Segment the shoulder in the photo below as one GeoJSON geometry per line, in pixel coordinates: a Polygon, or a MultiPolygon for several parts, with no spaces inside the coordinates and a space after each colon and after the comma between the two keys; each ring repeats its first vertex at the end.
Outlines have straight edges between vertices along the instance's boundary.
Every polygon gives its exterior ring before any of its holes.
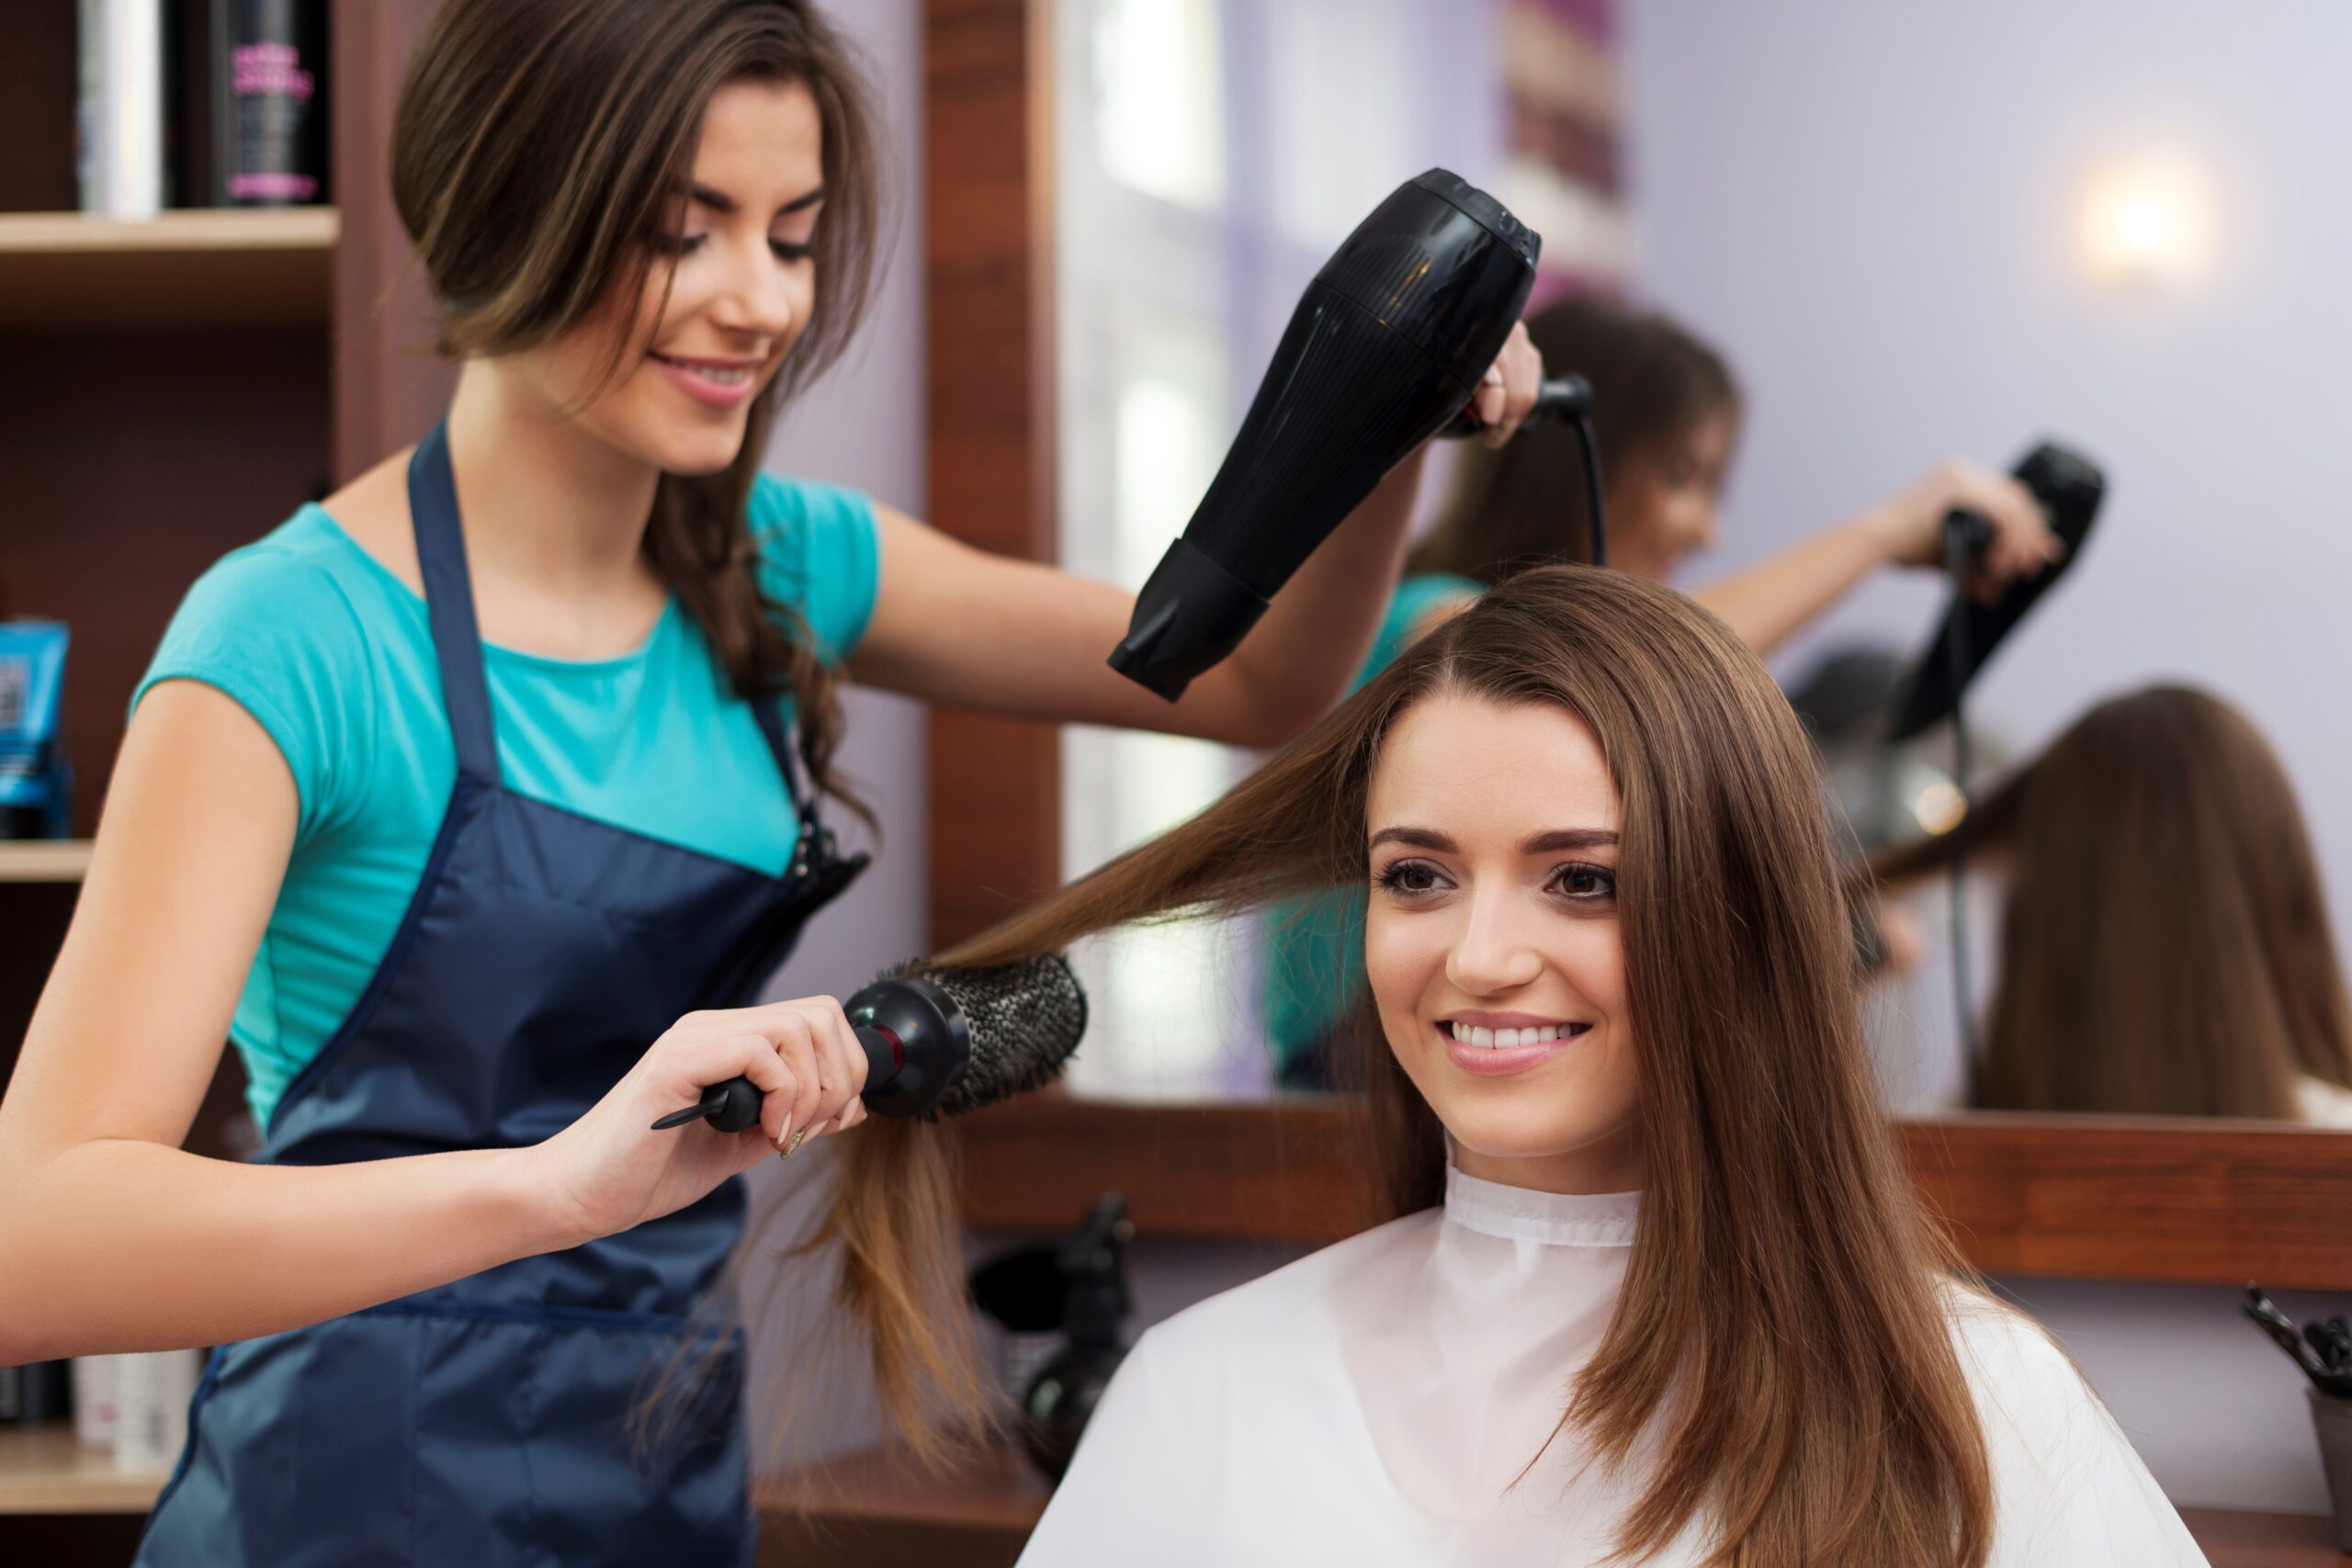
{"type": "Polygon", "coordinates": [[[795,612],[815,636],[820,655],[837,664],[850,655],[870,619],[880,570],[879,533],[874,502],[861,491],[763,472],[756,477],[747,507],[749,527],[757,551],[761,587],[769,599],[795,612]]]}
{"type": "Polygon", "coordinates": [[[1169,1377],[1172,1386],[1207,1387],[1203,1379],[1231,1380],[1261,1393],[1268,1379],[1297,1366],[1306,1346],[1331,1344],[1331,1307],[1347,1297],[1350,1283],[1366,1264],[1414,1243],[1441,1221],[1442,1212],[1433,1208],[1396,1220],[1316,1252],[1175,1314],[1148,1331],[1136,1348],[1140,1357],[1148,1346],[1151,1363],[1169,1377]]]}
{"type": "Polygon", "coordinates": [[[362,604],[370,596],[353,547],[315,508],[309,507],[260,540],[226,554],[203,573],[189,589],[165,636],[164,650],[202,651],[243,664],[254,661],[241,649],[267,649],[274,659],[298,647],[323,654],[356,652],[365,643],[362,604]]]}
{"type": "Polygon", "coordinates": [[[1995,1502],[1995,1568],[2062,1562],[2094,1568],[2157,1568],[2202,1563],[2205,1559],[2126,1436],[2064,1349],[2030,1317],[1977,1292],[1949,1283],[1943,1287],[1954,1345],[1973,1394],[1986,1447],[1995,1502]]]}

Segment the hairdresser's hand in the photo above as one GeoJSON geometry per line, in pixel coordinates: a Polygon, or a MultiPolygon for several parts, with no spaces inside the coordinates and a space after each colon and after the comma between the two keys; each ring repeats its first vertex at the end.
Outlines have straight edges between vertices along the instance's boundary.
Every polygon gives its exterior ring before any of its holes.
{"type": "Polygon", "coordinates": [[[1976,512],[1991,521],[1994,536],[1963,585],[1972,597],[1987,603],[2011,580],[2039,572],[2064,550],[2032,494],[2013,478],[1963,459],[1949,459],[1873,511],[1870,517],[1886,558],[1893,564],[1940,567],[1944,562],[1943,519],[1955,507],[1976,512]]]}
{"type": "Polygon", "coordinates": [[[608,1235],[683,1208],[779,1150],[799,1130],[811,1139],[857,1125],[867,1114],[859,1097],[866,1078],[867,1062],[838,1000],[820,996],[753,1008],[691,1013],[681,1019],[648,1049],[622,1080],[572,1125],[529,1151],[533,1189],[560,1225],[580,1241],[608,1235]],[[761,1124],[738,1134],[721,1134],[699,1119],[677,1129],[652,1131],[653,1121],[698,1100],[705,1088],[741,1076],[764,1091],[761,1124]]]}
{"type": "Polygon", "coordinates": [[[1529,413],[1540,390],[1544,367],[1523,321],[1515,324],[1501,352],[1485,373],[1470,406],[1484,427],[1480,436],[1490,448],[1498,448],[1508,441],[1529,413]]]}

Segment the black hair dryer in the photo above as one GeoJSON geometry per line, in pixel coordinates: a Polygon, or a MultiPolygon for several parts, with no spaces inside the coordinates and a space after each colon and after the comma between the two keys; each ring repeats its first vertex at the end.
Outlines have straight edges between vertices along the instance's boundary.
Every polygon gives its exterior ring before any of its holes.
{"type": "Polygon", "coordinates": [[[1541,239],[1490,197],[1449,172],[1436,168],[1400,186],[1361,223],[1315,276],[1295,311],[1230,450],[1197,510],[1141,590],[1127,636],[1109,659],[1110,666],[1170,701],[1238,646],[1295,570],[1396,464],[1462,412],[1521,315],[1532,287],[1541,239]]]}
{"type": "Polygon", "coordinates": [[[1126,1247],[1135,1234],[1125,1195],[1111,1190],[1099,1197],[1076,1234],[1060,1249],[1055,1263],[1064,1286],[1058,1326],[1067,1338],[1064,1348],[1032,1379],[1022,1399],[1023,1438],[1029,1456],[1046,1475],[1057,1482],[1068,1469],[1084,1427],[1126,1352],[1121,1324],[1132,1308],[1125,1268],[1126,1247]]]}

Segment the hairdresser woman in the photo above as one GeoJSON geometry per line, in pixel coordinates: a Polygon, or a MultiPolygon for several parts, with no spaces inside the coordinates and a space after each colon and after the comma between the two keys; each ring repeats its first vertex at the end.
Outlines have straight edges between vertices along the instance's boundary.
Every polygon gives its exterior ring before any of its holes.
{"type": "MultiPolygon", "coordinates": [[[[772,417],[840,353],[869,293],[882,194],[868,100],[827,20],[797,0],[469,0],[442,7],[411,65],[393,126],[392,191],[463,367],[446,421],[423,441],[217,565],[189,594],[138,695],[86,886],[0,1118],[0,1360],[216,1343],[185,1455],[141,1546],[143,1563],[741,1563],[752,1553],[737,1360],[728,1359],[684,1444],[633,1450],[626,1420],[724,1268],[743,1201],[734,1177],[768,1154],[857,1123],[864,1058],[831,998],[741,1006],[846,875],[824,827],[842,678],[990,712],[1275,744],[1335,702],[1369,640],[1401,554],[1413,474],[1396,474],[1325,547],[1239,653],[1170,708],[1103,667],[1132,608],[1127,593],[971,551],[855,494],[759,473],[772,417]],[[246,1061],[267,1157],[237,1165],[180,1151],[226,1030],[246,1061]],[[653,1119],[739,1073],[767,1091],[757,1131],[650,1133],[653,1119]]],[[[1538,366],[1520,339],[1477,400],[1507,429],[1531,402],[1538,366]]]]}

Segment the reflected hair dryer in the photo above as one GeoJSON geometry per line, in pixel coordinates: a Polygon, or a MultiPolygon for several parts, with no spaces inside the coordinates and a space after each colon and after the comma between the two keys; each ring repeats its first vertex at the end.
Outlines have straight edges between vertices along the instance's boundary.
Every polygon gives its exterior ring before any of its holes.
{"type": "Polygon", "coordinates": [[[1295,570],[1396,464],[1462,412],[1521,316],[1533,285],[1540,239],[1492,197],[1445,170],[1434,169],[1398,187],[1353,231],[1312,280],[1293,314],[1233,445],[1193,517],[1141,590],[1127,635],[1109,659],[1110,666],[1170,701],[1238,645],[1295,570]]]}

